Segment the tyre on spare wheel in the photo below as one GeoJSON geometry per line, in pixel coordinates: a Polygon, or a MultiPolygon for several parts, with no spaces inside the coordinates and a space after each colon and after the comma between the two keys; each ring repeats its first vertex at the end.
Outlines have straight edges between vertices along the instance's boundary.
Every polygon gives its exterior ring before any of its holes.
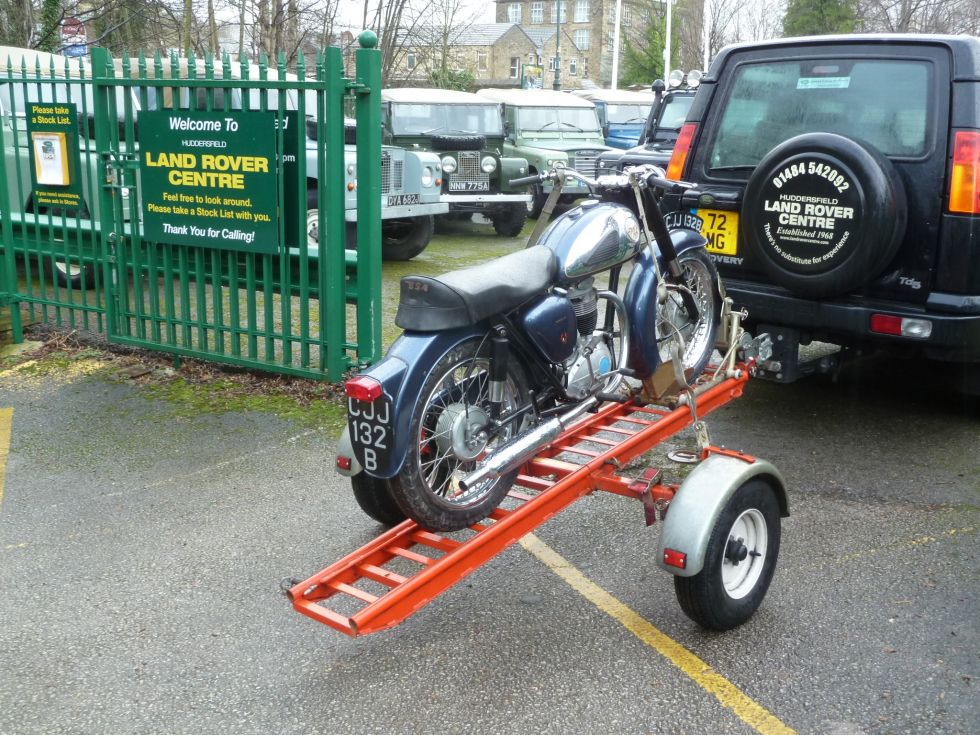
{"type": "Polygon", "coordinates": [[[449,150],[461,151],[482,150],[486,145],[486,137],[483,135],[469,134],[447,134],[443,135],[432,135],[431,139],[432,143],[432,150],[437,151],[451,151],[449,150]]]}
{"type": "Polygon", "coordinates": [[[830,133],[820,132],[800,135],[783,142],[764,157],[751,176],[746,187],[741,218],[741,237],[747,244],[750,257],[776,283],[800,295],[815,298],[832,296],[854,291],[880,274],[896,253],[905,234],[907,213],[905,189],[893,165],[884,155],[865,142],[830,133]]]}

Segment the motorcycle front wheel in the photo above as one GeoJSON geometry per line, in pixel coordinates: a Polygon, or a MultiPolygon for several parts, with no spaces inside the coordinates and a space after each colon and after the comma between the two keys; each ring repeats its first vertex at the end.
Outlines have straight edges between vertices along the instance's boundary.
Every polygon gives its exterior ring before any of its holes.
{"type": "Polygon", "coordinates": [[[686,251],[677,257],[688,288],[693,294],[700,311],[698,320],[692,320],[684,305],[680,292],[673,289],[669,291],[665,302],[661,304],[657,322],[657,338],[661,363],[674,357],[676,344],[683,339],[683,365],[691,383],[703,372],[711,357],[720,320],[721,298],[718,287],[718,274],[713,262],[703,249],[698,248],[686,251]]]}
{"type": "MultiPolygon", "coordinates": [[[[434,531],[450,531],[462,529],[487,517],[502,501],[516,477],[517,471],[486,481],[466,490],[460,489],[460,480],[481,466],[481,461],[489,452],[515,435],[519,427],[510,424],[492,438],[486,438],[490,419],[490,391],[488,345],[474,339],[453,349],[434,366],[424,383],[412,415],[409,431],[412,438],[402,469],[390,482],[391,493],[399,507],[422,527],[434,531]]],[[[503,395],[503,411],[505,415],[525,404],[528,399],[527,379],[514,357],[509,360],[503,395]]]]}

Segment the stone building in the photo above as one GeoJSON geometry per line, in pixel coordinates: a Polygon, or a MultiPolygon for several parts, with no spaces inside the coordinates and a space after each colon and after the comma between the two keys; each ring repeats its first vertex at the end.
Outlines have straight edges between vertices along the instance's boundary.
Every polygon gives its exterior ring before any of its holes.
{"type": "MultiPolygon", "coordinates": [[[[557,21],[562,30],[562,41],[560,45],[561,79],[562,86],[587,86],[591,83],[605,88],[611,82],[613,37],[616,4],[614,0],[496,0],[496,21],[519,24],[528,34],[549,33],[553,39],[557,21]],[[569,67],[573,59],[575,63],[575,74],[569,67]],[[570,45],[566,45],[565,36],[570,37],[570,45]]],[[[632,4],[624,0],[622,4],[621,32],[621,49],[628,34],[635,34],[641,21],[632,4]]],[[[548,68],[553,69],[554,59],[554,41],[545,56],[545,78],[549,79],[548,68]]]]}

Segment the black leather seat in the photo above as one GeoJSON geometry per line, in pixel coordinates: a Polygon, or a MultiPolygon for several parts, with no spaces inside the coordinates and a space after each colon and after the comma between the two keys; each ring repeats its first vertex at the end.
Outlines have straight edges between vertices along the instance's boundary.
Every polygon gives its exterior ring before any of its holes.
{"type": "Polygon", "coordinates": [[[538,246],[510,254],[481,265],[454,271],[436,277],[408,276],[402,278],[399,305],[395,319],[396,325],[405,330],[435,331],[456,328],[476,323],[498,313],[507,312],[548,289],[554,282],[558,267],[554,253],[547,247],[538,246]]]}

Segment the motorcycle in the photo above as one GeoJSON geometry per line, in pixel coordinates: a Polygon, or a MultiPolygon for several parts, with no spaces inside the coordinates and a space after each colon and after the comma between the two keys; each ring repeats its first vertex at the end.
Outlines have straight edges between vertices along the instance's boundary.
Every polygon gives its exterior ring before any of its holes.
{"type": "Polygon", "coordinates": [[[665,179],[663,170],[646,164],[594,180],[566,167],[509,182],[513,186],[551,181],[558,190],[567,178],[583,182],[593,195],[533,234],[527,248],[483,264],[433,277],[407,276],[402,279],[395,323],[404,330],[381,361],[345,382],[349,421],[338,448],[338,469],[350,478],[357,503],[372,518],[390,526],[409,517],[428,530],[450,531],[468,527],[489,515],[509,491],[521,465],[546,446],[579,417],[606,401],[622,401],[641,391],[647,401],[659,398],[665,383],[682,392],[703,372],[712,354],[721,317],[722,287],[691,215],[673,216],[670,229],[658,203],[666,192],[678,192],[692,185],[665,179]],[[625,266],[631,266],[621,296],[620,287],[625,266]]]}

